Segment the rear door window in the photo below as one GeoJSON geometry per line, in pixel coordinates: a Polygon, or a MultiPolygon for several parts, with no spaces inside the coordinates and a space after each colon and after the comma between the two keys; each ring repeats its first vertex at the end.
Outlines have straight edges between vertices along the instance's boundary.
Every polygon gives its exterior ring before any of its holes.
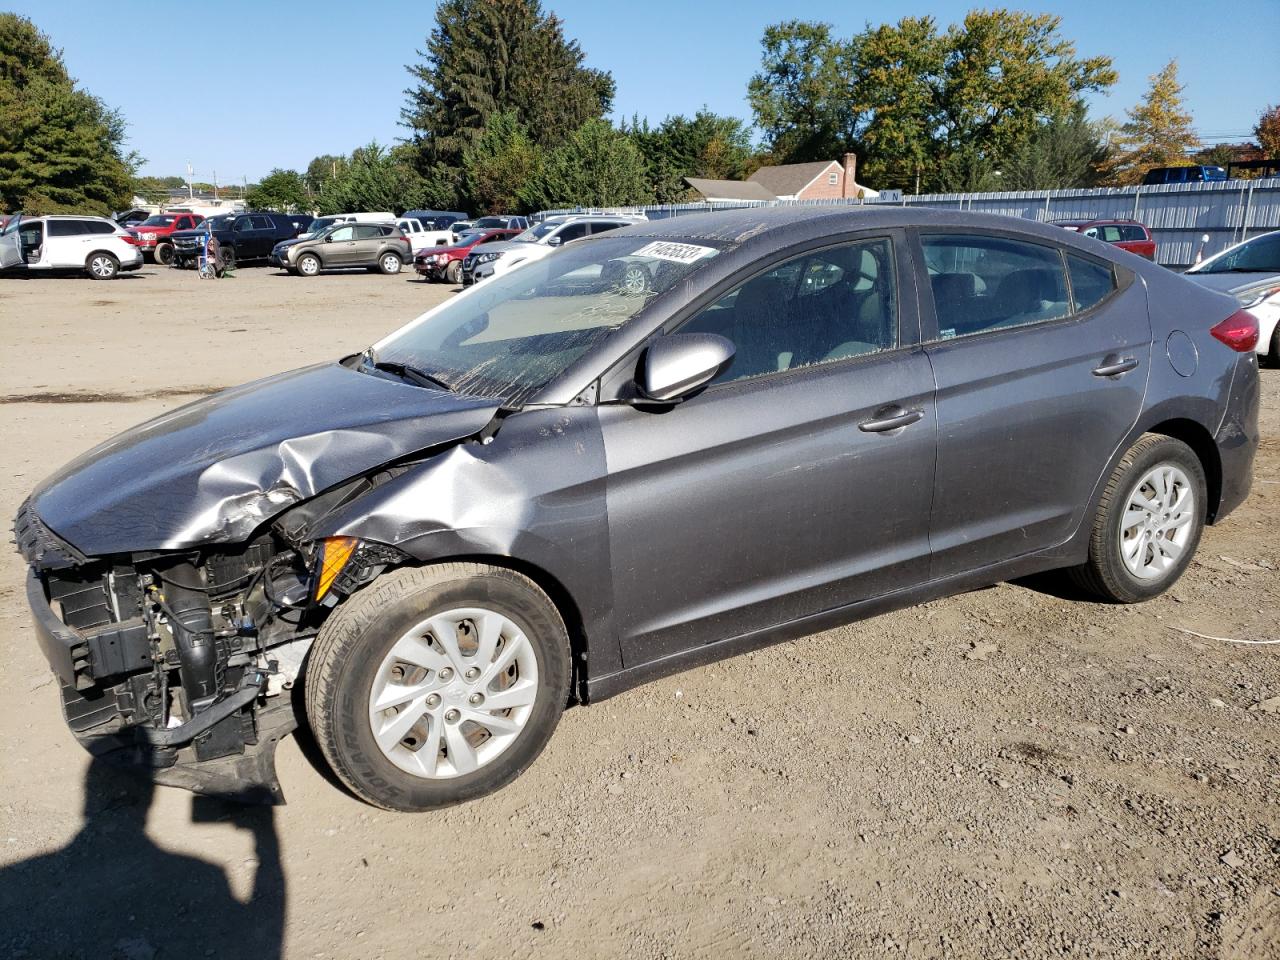
{"type": "Polygon", "coordinates": [[[1071,312],[1062,254],[1055,248],[1001,237],[942,234],[921,237],[941,340],[972,335],[987,331],[1046,322],[1068,316],[1071,312]]]}
{"type": "Polygon", "coordinates": [[[253,229],[260,230],[272,230],[275,226],[271,218],[267,216],[255,215],[250,218],[253,229]]]}
{"type": "Polygon", "coordinates": [[[111,235],[115,233],[115,228],[113,225],[103,221],[82,221],[85,225],[87,233],[101,235],[111,235]]]}
{"type": "Polygon", "coordinates": [[[49,220],[47,224],[49,237],[66,237],[83,235],[87,232],[84,228],[83,222],[76,220],[49,220]]]}

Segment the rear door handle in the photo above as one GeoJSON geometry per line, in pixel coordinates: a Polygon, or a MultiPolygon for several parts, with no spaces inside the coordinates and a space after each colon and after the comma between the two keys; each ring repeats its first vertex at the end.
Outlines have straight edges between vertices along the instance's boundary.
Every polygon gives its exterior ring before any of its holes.
{"type": "Polygon", "coordinates": [[[884,417],[859,422],[859,429],[864,432],[875,432],[880,433],[893,431],[910,425],[922,419],[924,415],[923,410],[916,410],[904,411],[897,407],[900,412],[886,411],[892,415],[884,417]]]}
{"type": "Polygon", "coordinates": [[[1139,361],[1134,358],[1118,358],[1113,355],[1105,358],[1102,365],[1093,369],[1093,375],[1099,377],[1112,377],[1124,374],[1138,367],[1139,361]]]}

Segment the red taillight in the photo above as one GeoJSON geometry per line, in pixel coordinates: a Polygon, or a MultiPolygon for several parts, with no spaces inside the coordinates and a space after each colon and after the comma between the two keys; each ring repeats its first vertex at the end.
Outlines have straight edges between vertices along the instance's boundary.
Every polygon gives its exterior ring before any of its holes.
{"type": "Polygon", "coordinates": [[[1244,310],[1239,310],[1210,329],[1210,333],[1217,339],[1232,349],[1239,352],[1249,352],[1254,350],[1259,340],[1259,327],[1256,317],[1244,310]]]}
{"type": "Polygon", "coordinates": [[[131,233],[118,235],[121,239],[128,243],[135,245],[140,245],[142,242],[140,238],[136,235],[131,233]]]}

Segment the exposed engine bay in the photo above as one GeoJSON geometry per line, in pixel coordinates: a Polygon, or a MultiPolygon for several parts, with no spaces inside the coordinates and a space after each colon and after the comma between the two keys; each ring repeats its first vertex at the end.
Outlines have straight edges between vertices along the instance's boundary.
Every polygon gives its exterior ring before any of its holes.
{"type": "Polygon", "coordinates": [[[156,781],[251,802],[284,802],[274,771],[274,746],[298,725],[291,692],[299,679],[308,647],[332,606],[404,556],[392,548],[342,537],[306,542],[289,539],[282,530],[303,531],[305,518],[282,519],[246,543],[171,553],[139,554],[89,560],[50,531],[27,504],[14,522],[19,547],[32,565],[28,589],[42,644],[60,681],[65,718],[77,738],[96,757],[150,768],[156,781]]]}

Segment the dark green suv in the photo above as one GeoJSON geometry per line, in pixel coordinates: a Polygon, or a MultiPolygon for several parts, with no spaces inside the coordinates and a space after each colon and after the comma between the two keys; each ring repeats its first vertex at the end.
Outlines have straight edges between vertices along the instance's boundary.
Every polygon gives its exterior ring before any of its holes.
{"type": "Polygon", "coordinates": [[[270,261],[294,274],[313,276],[325,270],[361,267],[377,270],[385,274],[398,274],[405,264],[412,261],[412,251],[409,239],[392,223],[338,223],[305,240],[283,241],[273,249],[270,261]]]}

